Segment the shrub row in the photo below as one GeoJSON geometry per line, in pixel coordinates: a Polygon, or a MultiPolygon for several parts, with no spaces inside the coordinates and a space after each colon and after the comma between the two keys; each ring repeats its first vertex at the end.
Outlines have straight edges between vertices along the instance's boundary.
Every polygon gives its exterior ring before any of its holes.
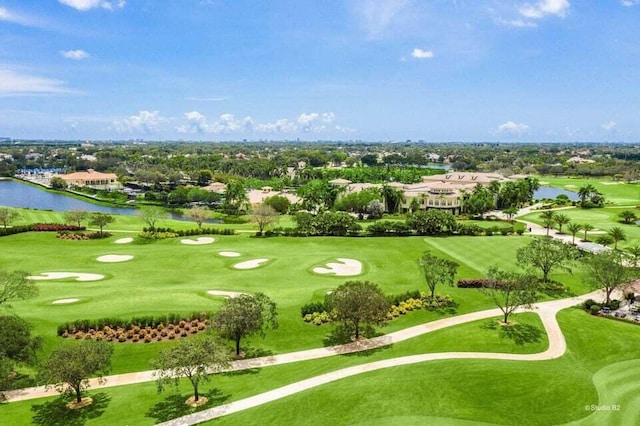
{"type": "Polygon", "coordinates": [[[90,233],[86,233],[70,232],[62,231],[57,233],[56,238],[67,240],[90,240],[106,238],[110,237],[112,234],[105,232],[101,233],[97,232],[90,233]]]}
{"type": "Polygon", "coordinates": [[[182,321],[190,322],[191,321],[202,321],[207,320],[212,317],[213,312],[194,312],[190,314],[171,313],[166,315],[152,316],[144,316],[134,317],[130,319],[114,318],[103,318],[94,320],[84,319],[60,324],[57,329],[57,334],[62,337],[63,333],[75,333],[79,331],[86,332],[90,330],[101,330],[107,327],[114,329],[121,328],[125,330],[129,330],[135,327],[158,327],[159,325],[178,324],[182,321]]]}
{"type": "Polygon", "coordinates": [[[42,232],[50,232],[55,231],[53,232],[64,231],[82,231],[86,229],[85,227],[67,224],[44,223],[42,224],[35,224],[31,226],[31,231],[42,232]]]}
{"type": "Polygon", "coordinates": [[[0,236],[5,236],[12,235],[20,233],[30,232],[32,227],[32,225],[19,225],[21,226],[16,226],[4,228],[0,228],[0,236]]]}
{"type": "Polygon", "coordinates": [[[157,228],[153,229],[145,227],[143,230],[144,233],[172,233],[177,235],[181,237],[186,236],[209,235],[234,235],[235,233],[234,229],[224,228],[198,228],[183,230],[177,230],[170,228],[157,228]]]}
{"type": "Polygon", "coordinates": [[[486,287],[490,284],[491,280],[485,278],[483,279],[459,279],[457,283],[457,287],[460,288],[482,288],[486,287]]]}

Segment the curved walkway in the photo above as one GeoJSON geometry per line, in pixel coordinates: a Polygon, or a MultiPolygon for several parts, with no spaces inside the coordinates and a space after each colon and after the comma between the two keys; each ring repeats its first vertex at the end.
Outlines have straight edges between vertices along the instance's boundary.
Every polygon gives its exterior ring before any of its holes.
{"type": "MultiPolygon", "coordinates": [[[[504,353],[473,353],[467,352],[435,353],[389,359],[340,370],[296,383],[245,399],[194,414],[198,419],[189,417],[174,420],[167,424],[193,424],[262,404],[336,380],[369,371],[437,359],[471,358],[524,360],[528,361],[552,359],[561,356],[566,351],[566,342],[555,317],[557,312],[568,307],[576,305],[588,299],[602,296],[602,290],[580,296],[534,304],[534,309],[540,316],[548,336],[549,348],[544,352],[536,354],[520,355],[504,353]]],[[[501,316],[501,311],[496,308],[447,318],[418,325],[382,336],[358,342],[258,358],[234,361],[228,371],[233,371],[291,363],[368,350],[393,344],[438,330],[478,320],[501,316]]],[[[89,381],[90,388],[95,389],[155,381],[154,370],[108,376],[101,382],[94,378],[89,381]]],[[[8,391],[4,395],[8,403],[52,396],[59,394],[52,388],[47,389],[43,386],[8,391]]]]}

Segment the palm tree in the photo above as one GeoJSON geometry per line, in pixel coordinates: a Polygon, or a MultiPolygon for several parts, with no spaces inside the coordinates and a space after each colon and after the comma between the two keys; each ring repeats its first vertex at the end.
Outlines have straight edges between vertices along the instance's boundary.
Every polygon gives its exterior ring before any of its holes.
{"type": "Polygon", "coordinates": [[[568,216],[564,214],[556,214],[554,220],[555,218],[555,222],[558,226],[558,233],[562,234],[562,226],[570,222],[570,220],[568,216]]]}
{"type": "Polygon", "coordinates": [[[632,257],[632,265],[635,269],[636,268],[640,265],[640,244],[637,244],[633,246],[626,249],[632,257]]]}
{"type": "Polygon", "coordinates": [[[551,210],[547,210],[542,212],[540,216],[543,220],[544,226],[545,226],[547,230],[547,234],[545,235],[549,236],[550,229],[555,221],[556,213],[551,210]]]}
{"type": "Polygon", "coordinates": [[[591,231],[594,229],[593,225],[586,223],[587,224],[582,224],[581,227],[584,232],[584,241],[588,241],[587,236],[587,232],[591,231]]]}
{"type": "Polygon", "coordinates": [[[588,197],[597,192],[596,188],[591,184],[579,188],[578,193],[579,199],[580,197],[581,206],[584,206],[588,197]]]}
{"type": "Polygon", "coordinates": [[[622,228],[618,227],[613,227],[608,231],[608,235],[613,239],[614,245],[614,250],[617,250],[617,243],[620,241],[625,241],[626,239],[626,235],[622,228]]]}
{"type": "Polygon", "coordinates": [[[567,226],[568,231],[571,233],[572,237],[572,244],[575,245],[575,238],[576,234],[582,230],[582,225],[581,225],[577,223],[570,222],[567,226]]]}

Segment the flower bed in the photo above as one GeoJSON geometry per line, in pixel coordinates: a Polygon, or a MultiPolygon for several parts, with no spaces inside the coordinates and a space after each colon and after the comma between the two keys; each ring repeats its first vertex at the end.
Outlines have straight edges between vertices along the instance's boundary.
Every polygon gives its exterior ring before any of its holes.
{"type": "Polygon", "coordinates": [[[57,333],[59,337],[80,340],[86,339],[122,343],[148,343],[181,338],[200,333],[205,330],[213,313],[202,312],[186,315],[173,313],[156,317],[135,317],[130,320],[107,318],[96,320],[80,320],[59,325],[57,333]]]}

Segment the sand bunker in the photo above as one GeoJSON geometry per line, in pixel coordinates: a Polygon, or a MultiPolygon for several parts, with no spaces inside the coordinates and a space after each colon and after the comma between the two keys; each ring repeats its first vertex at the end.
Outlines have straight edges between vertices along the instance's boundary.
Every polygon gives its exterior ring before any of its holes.
{"type": "Polygon", "coordinates": [[[227,291],[215,290],[211,290],[206,292],[208,293],[207,294],[214,296],[219,296],[223,297],[234,298],[246,293],[236,292],[227,291]]]}
{"type": "Polygon", "coordinates": [[[76,281],[95,281],[105,279],[104,275],[87,273],[61,272],[46,272],[36,276],[28,276],[27,279],[34,280],[53,280],[71,278],[75,278],[76,281]]]}
{"type": "Polygon", "coordinates": [[[214,238],[208,237],[200,237],[195,240],[189,239],[182,239],[181,242],[182,244],[191,245],[199,245],[210,244],[214,242],[214,238]]]}
{"type": "Polygon", "coordinates": [[[127,244],[133,242],[133,238],[129,237],[125,238],[121,238],[113,242],[116,244],[127,244]]]}
{"type": "Polygon", "coordinates": [[[59,299],[52,302],[52,304],[69,304],[74,303],[79,301],[79,299],[75,298],[69,298],[67,299],[59,299]]]}
{"type": "Polygon", "coordinates": [[[362,271],[362,265],[360,261],[352,259],[344,258],[336,258],[340,263],[327,263],[326,267],[317,267],[313,269],[314,272],[320,274],[333,274],[337,276],[350,276],[359,275],[362,271]]]}
{"type": "Polygon", "coordinates": [[[123,262],[131,260],[135,256],[129,255],[105,255],[97,258],[96,260],[100,262],[108,263],[112,263],[123,262]]]}
{"type": "Polygon", "coordinates": [[[231,251],[222,251],[218,253],[220,256],[227,257],[237,257],[241,256],[241,254],[237,252],[231,251]]]}
{"type": "Polygon", "coordinates": [[[248,269],[253,269],[259,267],[263,263],[267,262],[269,259],[264,258],[260,258],[238,263],[234,265],[234,268],[239,269],[245,270],[248,269]]]}

